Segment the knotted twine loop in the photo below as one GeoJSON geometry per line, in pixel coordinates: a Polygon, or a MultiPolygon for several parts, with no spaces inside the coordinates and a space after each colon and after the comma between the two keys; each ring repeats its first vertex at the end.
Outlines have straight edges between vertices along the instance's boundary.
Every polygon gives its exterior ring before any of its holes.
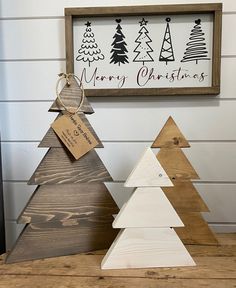
{"type": "Polygon", "coordinates": [[[85,96],[84,90],[82,82],[75,74],[69,73],[61,73],[57,75],[60,77],[57,81],[56,86],[56,93],[57,99],[62,106],[64,107],[65,111],[69,113],[70,114],[76,114],[80,109],[83,103],[85,96]],[[79,81],[79,87],[82,92],[82,97],[81,95],[80,103],[79,103],[77,108],[72,108],[68,107],[64,104],[58,91],[58,87],[61,80],[65,79],[66,81],[66,85],[69,86],[71,85],[70,80],[71,77],[75,79],[78,83],[79,81]]]}

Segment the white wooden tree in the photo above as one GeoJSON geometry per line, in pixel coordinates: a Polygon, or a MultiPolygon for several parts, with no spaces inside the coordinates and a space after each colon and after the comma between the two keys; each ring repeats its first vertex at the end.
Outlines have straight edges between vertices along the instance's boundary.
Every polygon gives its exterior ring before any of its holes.
{"type": "Polygon", "coordinates": [[[166,173],[158,161],[155,155],[150,148],[147,148],[125,183],[125,187],[138,187],[127,202],[123,206],[113,222],[113,228],[121,228],[120,232],[105,256],[101,265],[102,269],[142,268],[154,267],[194,266],[195,263],[172,227],[180,227],[184,225],[169,201],[160,187],[173,186],[173,185],[166,173]]]}

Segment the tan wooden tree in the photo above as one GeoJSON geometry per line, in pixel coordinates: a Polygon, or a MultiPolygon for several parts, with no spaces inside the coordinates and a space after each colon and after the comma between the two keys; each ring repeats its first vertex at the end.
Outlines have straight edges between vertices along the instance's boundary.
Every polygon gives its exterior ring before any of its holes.
{"type": "Polygon", "coordinates": [[[173,187],[163,187],[163,190],[177,212],[185,226],[175,228],[178,235],[184,244],[199,244],[214,245],[218,243],[213,233],[206,222],[202,217],[201,212],[209,212],[208,208],[192,183],[191,180],[195,179],[199,179],[199,177],[194,169],[181,149],[182,148],[189,148],[190,146],[188,142],[183,135],[172,118],[170,116],[153,143],[151,148],[161,148],[157,154],[157,158],[165,170],[174,185],[173,187]]]}
{"type": "MultiPolygon", "coordinates": [[[[6,262],[9,263],[41,258],[59,256],[108,248],[116,236],[117,231],[112,228],[113,214],[118,213],[118,208],[103,182],[113,180],[95,150],[93,149],[83,156],[78,160],[73,159],[73,157],[51,128],[50,128],[38,147],[49,147],[48,151],[28,182],[29,185],[38,185],[34,193],[19,217],[18,222],[26,225],[12,250],[7,257],[6,262]]],[[[65,86],[60,93],[61,98],[67,106],[73,108],[77,107],[81,97],[79,86],[73,77],[70,82],[70,86],[65,86]]],[[[85,116],[84,113],[92,114],[93,110],[86,98],[85,98],[79,112],[81,118],[90,131],[98,141],[97,148],[104,147],[85,116]]],[[[49,110],[59,112],[60,118],[64,108],[56,100],[49,110]]]]}

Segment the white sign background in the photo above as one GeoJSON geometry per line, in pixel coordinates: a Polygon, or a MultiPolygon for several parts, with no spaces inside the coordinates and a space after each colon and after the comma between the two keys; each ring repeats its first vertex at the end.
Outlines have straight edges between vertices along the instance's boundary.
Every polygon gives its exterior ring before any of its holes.
{"type": "Polygon", "coordinates": [[[128,52],[127,54],[129,63],[119,64],[110,63],[112,44],[118,23],[116,21],[117,17],[109,17],[79,18],[74,20],[73,24],[74,58],[74,72],[83,82],[84,88],[88,89],[135,88],[156,88],[179,87],[209,87],[212,83],[212,54],[213,32],[213,18],[211,14],[185,14],[183,15],[168,15],[119,17],[121,20],[122,33],[124,34],[128,52]],[[204,35],[206,46],[208,52],[207,57],[211,60],[200,60],[196,65],[196,61],[184,62],[180,62],[183,58],[191,32],[197,19],[201,19],[201,28],[204,35]],[[91,22],[91,30],[94,34],[94,39],[104,56],[103,60],[94,61],[90,63],[76,60],[87,26],[85,25],[87,21],[91,22]],[[152,41],[149,44],[153,50],[150,54],[154,61],[150,62],[133,62],[137,54],[134,50],[139,45],[135,41],[139,35],[139,31],[141,28],[139,21],[143,18],[148,21],[145,27],[149,31],[148,35],[152,41]],[[175,61],[171,61],[167,63],[159,61],[160,52],[165,33],[167,23],[165,19],[168,17],[172,18],[169,24],[175,61]],[[200,77],[203,72],[204,78],[200,77]],[[189,75],[187,78],[183,75],[189,75]]]}

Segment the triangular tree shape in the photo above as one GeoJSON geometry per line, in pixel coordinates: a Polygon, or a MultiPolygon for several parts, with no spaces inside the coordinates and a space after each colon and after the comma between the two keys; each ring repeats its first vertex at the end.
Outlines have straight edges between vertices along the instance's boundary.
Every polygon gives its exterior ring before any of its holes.
{"type": "Polygon", "coordinates": [[[193,184],[189,181],[172,180],[172,183],[175,185],[171,187],[163,187],[162,189],[171,203],[175,208],[177,211],[186,212],[209,212],[209,210],[207,206],[197,191],[193,184]]]}
{"type": "Polygon", "coordinates": [[[191,179],[199,179],[199,177],[187,158],[180,148],[181,147],[187,147],[188,142],[181,133],[171,117],[170,116],[166,123],[152,145],[152,147],[156,147],[161,148],[157,155],[157,159],[158,159],[173,183],[174,187],[163,187],[163,190],[171,203],[179,215],[185,226],[183,227],[175,228],[180,238],[184,244],[192,244],[215,245],[217,241],[213,233],[206,222],[201,216],[200,212],[209,212],[209,211],[206,205],[191,182],[191,179]]]}
{"type": "Polygon", "coordinates": [[[195,264],[193,260],[173,229],[169,228],[130,228],[121,230],[116,239],[113,243],[103,260],[101,265],[102,269],[125,269],[132,268],[165,267],[188,266],[194,266],[195,264]]]}
{"type": "Polygon", "coordinates": [[[77,161],[63,148],[50,148],[28,182],[28,184],[33,185],[57,184],[76,183],[90,183],[99,182],[112,181],[111,177],[95,150],[91,150],[77,161]],[[59,158],[60,160],[60,166],[59,163],[59,158]]]}
{"type": "MultiPolygon", "coordinates": [[[[113,227],[122,229],[109,249],[103,260],[101,265],[102,269],[140,268],[157,267],[189,266],[195,264],[188,252],[178,237],[176,233],[171,227],[179,227],[183,226],[181,219],[175,211],[160,187],[163,183],[162,177],[158,173],[164,173],[162,168],[159,164],[150,148],[148,148],[128,178],[131,179],[134,174],[135,176],[133,183],[140,187],[136,189],[127,203],[123,206],[113,223],[113,227]],[[156,172],[154,180],[154,174],[152,174],[151,181],[146,178],[146,171],[151,174],[152,168],[156,172]],[[146,187],[142,187],[142,181],[138,181],[144,176],[146,187]]],[[[165,184],[169,183],[169,187],[173,185],[167,175],[165,184]]]]}
{"type": "Polygon", "coordinates": [[[211,230],[206,222],[203,218],[200,213],[196,212],[178,212],[179,215],[184,224],[184,227],[176,227],[175,230],[178,235],[183,242],[183,243],[187,244],[208,245],[215,245],[219,244],[214,234],[211,230]]]}
{"type": "Polygon", "coordinates": [[[152,148],[167,148],[180,147],[178,148],[190,147],[190,146],[188,142],[179,129],[172,117],[170,116],[163,127],[158,135],[152,145],[152,148]]]}
{"type": "MultiPolygon", "coordinates": [[[[47,148],[52,147],[56,148],[63,147],[64,145],[62,141],[59,138],[51,127],[50,127],[45,135],[38,146],[39,147],[45,147],[47,148]]],[[[93,128],[86,117],[83,113],[78,113],[80,117],[85,125],[90,131],[97,141],[98,143],[99,144],[95,147],[98,148],[102,148],[104,147],[93,128]]],[[[56,119],[60,118],[63,114],[61,112],[57,117],[56,119]]]]}
{"type": "Polygon", "coordinates": [[[116,217],[113,223],[113,228],[138,227],[169,227],[173,226],[176,227],[180,226],[184,226],[178,215],[160,187],[140,187],[135,190],[133,194],[128,201],[122,208],[119,213],[116,217]]]}
{"type": "Polygon", "coordinates": [[[164,168],[165,166],[165,170],[167,174],[172,180],[179,179],[199,179],[199,177],[187,158],[180,148],[175,148],[171,149],[165,148],[161,148],[157,155],[158,162],[159,161],[164,168]]]}
{"type": "Polygon", "coordinates": [[[106,248],[110,245],[117,235],[117,231],[112,228],[110,223],[112,222],[112,215],[110,221],[96,221],[96,219],[92,219],[89,221],[81,219],[73,219],[65,221],[56,221],[41,223],[27,224],[18,239],[15,245],[8,255],[5,263],[11,263],[30,260],[73,254],[88,251],[93,251],[96,246],[96,250],[106,248]]]}
{"type": "MultiPolygon", "coordinates": [[[[70,85],[65,84],[64,88],[62,89],[60,93],[60,97],[66,107],[70,109],[77,109],[80,103],[82,95],[82,91],[79,86],[76,80],[72,77],[70,77],[70,85]]],[[[94,113],[94,111],[90,104],[85,96],[81,107],[78,112],[84,112],[82,113],[90,114],[94,113]]],[[[50,111],[54,111],[58,112],[66,110],[65,109],[58,100],[57,98],[53,103],[49,110],[50,111]]]]}
{"type": "MultiPolygon", "coordinates": [[[[39,184],[19,218],[19,223],[28,223],[18,239],[13,249],[8,254],[6,259],[7,263],[17,262],[27,260],[58,256],[90,251],[108,248],[118,232],[112,228],[113,215],[117,213],[118,208],[106,187],[103,183],[105,181],[112,181],[112,178],[94,149],[90,151],[77,160],[75,160],[66,147],[55,138],[56,134],[52,134],[50,129],[40,146],[46,146],[50,148],[46,154],[31,178],[28,184],[39,184]]],[[[94,136],[96,134],[87,119],[79,111],[82,120],[94,136]]],[[[72,95],[75,99],[74,89],[72,95]]],[[[65,97],[70,96],[64,93],[65,97]]],[[[68,90],[66,86],[63,90],[68,90]]],[[[92,107],[89,105],[84,107],[92,107]]]]}
{"type": "Polygon", "coordinates": [[[130,174],[125,183],[126,188],[127,187],[131,187],[160,186],[171,186],[173,185],[170,180],[165,171],[157,160],[155,155],[150,148],[147,148],[141,158],[138,162],[136,166],[130,174]]]}
{"type": "Polygon", "coordinates": [[[104,183],[100,183],[92,184],[85,183],[81,184],[70,184],[56,185],[42,185],[38,187],[32,196],[18,219],[18,223],[36,223],[54,221],[63,221],[71,219],[88,220],[92,218],[102,222],[110,219],[111,215],[118,214],[118,208],[104,183]]]}

